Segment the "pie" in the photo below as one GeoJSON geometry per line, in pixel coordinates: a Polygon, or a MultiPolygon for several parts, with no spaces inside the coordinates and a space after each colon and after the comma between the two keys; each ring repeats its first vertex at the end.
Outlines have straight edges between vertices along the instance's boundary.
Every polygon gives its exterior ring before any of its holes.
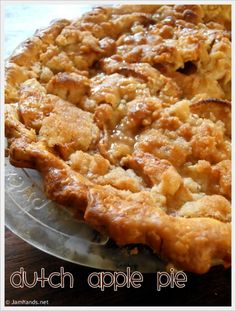
{"type": "Polygon", "coordinates": [[[222,264],[229,268],[231,259],[231,71],[231,5],[128,5],[120,6],[98,7],[74,21],[56,20],[46,29],[38,31],[7,59],[5,74],[6,78],[5,95],[6,109],[5,122],[10,162],[14,166],[37,169],[42,174],[46,196],[72,210],[74,217],[82,217],[87,223],[100,232],[105,233],[120,246],[132,244],[146,244],[159,256],[177,268],[201,274],[206,272],[214,265],[222,264]]]}

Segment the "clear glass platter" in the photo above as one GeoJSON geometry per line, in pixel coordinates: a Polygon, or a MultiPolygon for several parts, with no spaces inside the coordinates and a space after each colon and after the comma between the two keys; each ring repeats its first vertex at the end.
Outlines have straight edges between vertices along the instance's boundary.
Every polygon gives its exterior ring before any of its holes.
{"type": "Polygon", "coordinates": [[[5,220],[6,226],[18,236],[35,247],[47,253],[67,261],[90,267],[106,270],[114,270],[124,271],[128,266],[133,270],[137,270],[141,272],[154,272],[164,270],[166,264],[155,255],[149,248],[138,245],[132,245],[125,247],[117,247],[108,237],[101,235],[82,221],[74,219],[72,215],[64,208],[46,198],[43,189],[42,179],[38,172],[30,169],[13,168],[6,157],[5,166],[5,188],[6,192],[5,203],[5,220]]]}

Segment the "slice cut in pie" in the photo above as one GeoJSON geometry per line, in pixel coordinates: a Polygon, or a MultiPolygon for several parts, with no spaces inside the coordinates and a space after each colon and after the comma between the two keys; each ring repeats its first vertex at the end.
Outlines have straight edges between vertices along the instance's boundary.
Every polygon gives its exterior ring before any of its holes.
{"type": "Polygon", "coordinates": [[[11,56],[6,65],[6,112],[5,121],[10,161],[15,166],[33,168],[41,172],[47,197],[73,210],[75,217],[81,217],[94,228],[105,233],[119,245],[138,243],[148,245],[157,255],[171,263],[177,268],[198,273],[206,273],[212,265],[222,264],[226,267],[230,266],[231,254],[231,53],[230,27],[231,23],[231,7],[226,5],[128,5],[122,6],[96,8],[75,21],[61,20],[54,22],[46,29],[39,31],[11,56]]]}

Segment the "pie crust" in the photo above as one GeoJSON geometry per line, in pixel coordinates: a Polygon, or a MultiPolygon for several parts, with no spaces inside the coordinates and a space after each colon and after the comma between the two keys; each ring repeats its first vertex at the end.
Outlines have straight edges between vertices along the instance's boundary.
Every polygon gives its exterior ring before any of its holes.
{"type": "Polygon", "coordinates": [[[12,165],[36,169],[41,172],[47,197],[73,210],[74,217],[81,217],[94,228],[106,234],[120,246],[135,243],[149,245],[158,256],[171,263],[178,269],[199,273],[206,273],[212,265],[222,264],[226,267],[230,266],[231,254],[231,53],[230,29],[231,23],[231,7],[227,5],[128,5],[109,7],[98,7],[74,21],[62,20],[55,21],[46,29],[38,31],[15,51],[6,63],[5,110],[5,132],[8,139],[9,157],[12,165]]]}

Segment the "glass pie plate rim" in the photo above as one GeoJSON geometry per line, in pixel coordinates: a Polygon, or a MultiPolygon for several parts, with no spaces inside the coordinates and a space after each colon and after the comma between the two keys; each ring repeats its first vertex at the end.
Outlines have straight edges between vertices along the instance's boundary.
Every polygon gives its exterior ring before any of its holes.
{"type": "Polygon", "coordinates": [[[46,253],[66,261],[88,267],[98,269],[114,271],[125,271],[128,266],[132,271],[137,270],[144,273],[151,273],[166,269],[166,263],[151,251],[148,247],[137,245],[131,245],[120,247],[116,246],[108,237],[101,235],[91,228],[81,220],[77,220],[66,210],[51,200],[47,199],[43,191],[43,185],[41,177],[37,171],[29,169],[16,168],[10,164],[8,158],[5,158],[5,224],[15,234],[26,242],[46,253]]]}

